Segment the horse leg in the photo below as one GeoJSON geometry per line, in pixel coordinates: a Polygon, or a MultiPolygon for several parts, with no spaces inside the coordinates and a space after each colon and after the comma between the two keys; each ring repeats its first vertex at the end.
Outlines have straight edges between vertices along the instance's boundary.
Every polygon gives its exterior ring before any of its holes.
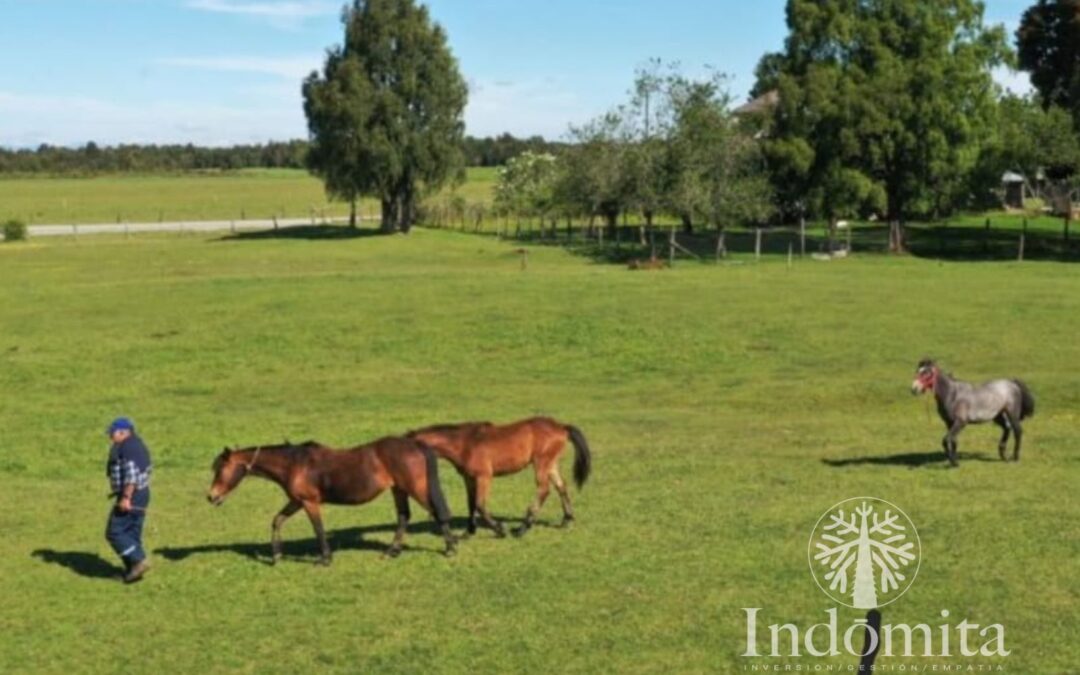
{"type": "Polygon", "coordinates": [[[475,534],[477,530],[477,525],[476,510],[477,512],[476,480],[469,474],[461,473],[466,486],[468,506],[467,535],[471,536],[475,534]]]}
{"type": "Polygon", "coordinates": [[[527,509],[524,519],[521,525],[513,531],[514,537],[520,537],[527,533],[534,523],[537,515],[539,511],[542,507],[550,491],[549,481],[550,477],[545,467],[544,471],[537,467],[536,477],[537,491],[534,500],[527,509]]]}
{"type": "Polygon", "coordinates": [[[1014,438],[1014,446],[1013,461],[1018,462],[1020,459],[1020,451],[1023,432],[1020,420],[1019,419],[1019,415],[1013,416],[1011,413],[1007,413],[1009,421],[1012,427],[1014,438]]]}
{"type": "Polygon", "coordinates": [[[306,501],[302,505],[311,522],[319,543],[321,554],[319,564],[329,566],[332,560],[332,556],[323,525],[321,515],[321,511],[319,503],[314,501],[306,501]]]}
{"type": "Polygon", "coordinates": [[[574,519],[572,504],[568,490],[556,464],[552,469],[550,473],[550,479],[559,494],[564,515],[561,526],[565,527],[570,525],[574,519]]]}
{"type": "Polygon", "coordinates": [[[398,518],[398,523],[393,542],[384,555],[390,558],[395,558],[401,553],[403,546],[403,541],[411,515],[408,500],[408,494],[403,490],[395,486],[392,491],[398,518]]]}
{"type": "Polygon", "coordinates": [[[958,444],[956,438],[966,425],[964,421],[956,420],[953,423],[946,437],[949,447],[949,461],[952,467],[958,466],[958,444]]]}
{"type": "Polygon", "coordinates": [[[297,501],[291,501],[284,506],[274,518],[272,524],[272,537],[271,541],[272,553],[272,563],[276,564],[282,557],[281,529],[285,521],[297,512],[301,507],[301,503],[297,501]]]}
{"type": "Polygon", "coordinates": [[[480,475],[475,477],[476,495],[476,506],[485,524],[493,530],[496,536],[500,538],[505,537],[505,530],[502,524],[493,517],[488,509],[487,504],[492,478],[490,475],[480,475]]]}
{"type": "Polygon", "coordinates": [[[1007,412],[1002,412],[994,421],[1002,428],[1003,433],[998,445],[1000,459],[1007,462],[1006,449],[1010,434],[1010,421],[1007,417],[1007,412]]]}

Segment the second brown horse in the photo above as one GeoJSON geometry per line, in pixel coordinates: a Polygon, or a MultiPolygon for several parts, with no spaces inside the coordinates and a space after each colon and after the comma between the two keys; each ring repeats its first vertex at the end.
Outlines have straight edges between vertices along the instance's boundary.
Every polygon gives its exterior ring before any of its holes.
{"type": "Polygon", "coordinates": [[[322,564],[330,564],[331,554],[321,517],[321,505],[326,504],[356,505],[369,502],[388,489],[392,491],[398,516],[398,524],[394,540],[386,554],[394,558],[401,552],[406,528],[410,518],[409,497],[413,498],[432,514],[439,525],[446,543],[446,555],[454,555],[456,541],[449,529],[450,513],[439,483],[436,457],[431,448],[415,440],[400,438],[386,438],[349,450],[336,451],[312,440],[298,445],[287,444],[232,450],[226,448],[213,463],[215,477],[206,497],[215,505],[220,505],[231,491],[248,475],[260,476],[276,483],[287,493],[289,501],[273,519],[271,544],[274,563],[281,558],[281,527],[287,519],[302,508],[307,513],[319,541],[322,564]]]}
{"type": "Polygon", "coordinates": [[[430,446],[442,457],[451,462],[462,476],[466,485],[469,511],[467,532],[475,534],[477,512],[499,537],[505,536],[504,527],[490,513],[487,504],[492,478],[519,472],[531,464],[534,469],[537,489],[535,498],[528,508],[522,523],[513,533],[520,537],[531,528],[553,485],[560,495],[564,514],[563,525],[568,524],[574,517],[569,493],[559,471],[558,462],[568,440],[575,446],[573,476],[579,490],[591,473],[591,453],[585,438],[579,429],[546,417],[536,417],[504,425],[497,425],[487,422],[438,425],[410,432],[407,436],[430,446]]]}

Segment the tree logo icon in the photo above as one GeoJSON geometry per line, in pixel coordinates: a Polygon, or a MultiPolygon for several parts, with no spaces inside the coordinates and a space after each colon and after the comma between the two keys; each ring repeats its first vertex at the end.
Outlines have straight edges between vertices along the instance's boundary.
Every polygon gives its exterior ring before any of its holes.
{"type": "Polygon", "coordinates": [[[858,497],[839,502],[826,511],[817,522],[809,542],[808,557],[812,574],[819,587],[836,602],[858,609],[872,609],[884,606],[899,598],[910,586],[918,572],[921,554],[921,543],[913,523],[901,509],[886,501],[872,497],[858,497]]]}

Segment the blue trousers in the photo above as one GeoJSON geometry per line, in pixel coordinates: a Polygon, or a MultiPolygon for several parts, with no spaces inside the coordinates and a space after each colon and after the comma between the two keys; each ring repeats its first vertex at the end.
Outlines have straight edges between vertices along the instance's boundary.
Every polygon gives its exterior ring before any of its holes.
{"type": "Polygon", "coordinates": [[[128,568],[145,559],[146,554],[142,544],[142,532],[150,497],[150,489],[138,490],[133,494],[132,501],[133,510],[126,512],[121,512],[118,508],[114,507],[110,514],[107,524],[105,536],[112,548],[120,557],[128,568]]]}

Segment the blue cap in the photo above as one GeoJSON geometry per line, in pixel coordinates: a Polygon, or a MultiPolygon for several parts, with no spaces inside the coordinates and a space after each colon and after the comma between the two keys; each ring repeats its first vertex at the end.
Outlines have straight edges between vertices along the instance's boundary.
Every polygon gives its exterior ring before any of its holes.
{"type": "Polygon", "coordinates": [[[107,435],[111,436],[114,432],[121,430],[126,430],[134,432],[135,428],[134,424],[130,418],[124,417],[118,417],[110,423],[107,429],[107,435]]]}

